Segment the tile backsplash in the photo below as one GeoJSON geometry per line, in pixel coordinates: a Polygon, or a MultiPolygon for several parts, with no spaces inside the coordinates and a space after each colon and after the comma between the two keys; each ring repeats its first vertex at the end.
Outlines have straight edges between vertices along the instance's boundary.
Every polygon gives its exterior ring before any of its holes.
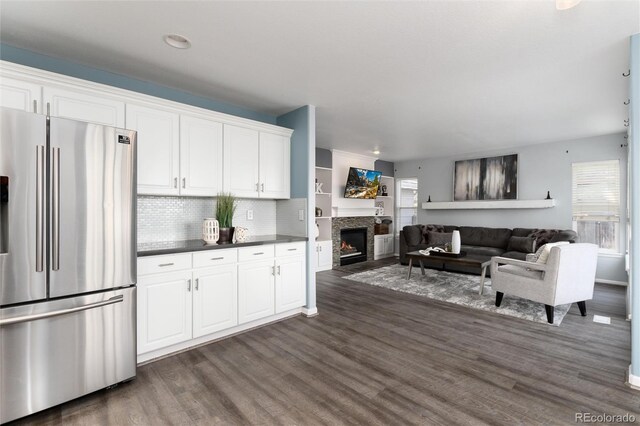
{"type": "MultiPolygon", "coordinates": [[[[137,199],[137,231],[138,243],[200,239],[203,218],[214,217],[216,198],[194,197],[144,196],[140,195],[137,199]]],[[[276,234],[276,200],[239,199],[237,209],[233,221],[233,225],[248,228],[250,235],[267,235],[276,234]],[[247,210],[253,210],[253,220],[247,220],[247,210]]]]}

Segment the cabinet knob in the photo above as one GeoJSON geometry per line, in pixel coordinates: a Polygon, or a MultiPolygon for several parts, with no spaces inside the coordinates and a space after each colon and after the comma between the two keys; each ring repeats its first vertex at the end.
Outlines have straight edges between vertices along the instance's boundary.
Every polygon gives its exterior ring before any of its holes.
{"type": "Polygon", "coordinates": [[[174,188],[177,188],[177,184],[178,178],[176,177],[174,177],[174,188]]]}
{"type": "Polygon", "coordinates": [[[198,291],[199,289],[199,280],[197,277],[195,280],[195,290],[198,291]]]}
{"type": "Polygon", "coordinates": [[[261,185],[261,191],[264,192],[264,186],[265,186],[263,182],[261,185]]]}
{"type": "Polygon", "coordinates": [[[191,289],[191,279],[188,279],[187,282],[188,286],[187,284],[187,289],[190,293],[191,289]]]}
{"type": "Polygon", "coordinates": [[[182,180],[182,188],[186,188],[186,177],[183,177],[182,180]]]}

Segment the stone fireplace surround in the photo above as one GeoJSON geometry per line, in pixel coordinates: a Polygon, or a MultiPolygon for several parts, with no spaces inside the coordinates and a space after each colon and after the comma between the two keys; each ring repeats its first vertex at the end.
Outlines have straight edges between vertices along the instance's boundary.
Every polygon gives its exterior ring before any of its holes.
{"type": "Polygon", "coordinates": [[[340,266],[340,247],[341,239],[340,230],[365,227],[367,228],[367,260],[373,260],[374,256],[374,232],[375,218],[371,216],[363,216],[359,217],[333,217],[331,221],[332,225],[331,231],[332,237],[332,252],[333,266],[340,266]]]}

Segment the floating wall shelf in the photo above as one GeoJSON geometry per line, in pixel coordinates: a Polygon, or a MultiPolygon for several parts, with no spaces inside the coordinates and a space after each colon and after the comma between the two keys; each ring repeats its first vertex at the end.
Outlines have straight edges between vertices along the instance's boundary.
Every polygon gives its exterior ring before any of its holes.
{"type": "Polygon", "coordinates": [[[468,201],[446,202],[422,202],[422,209],[429,210],[446,210],[469,209],[534,209],[551,208],[555,206],[555,199],[545,199],[541,200],[502,200],[480,201],[468,201]]]}

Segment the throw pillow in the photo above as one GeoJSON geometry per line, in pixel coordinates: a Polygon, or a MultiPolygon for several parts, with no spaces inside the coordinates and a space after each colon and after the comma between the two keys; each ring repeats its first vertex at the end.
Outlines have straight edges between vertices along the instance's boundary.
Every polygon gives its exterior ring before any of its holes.
{"type": "Polygon", "coordinates": [[[557,230],[547,229],[536,229],[536,230],[528,235],[528,236],[536,239],[536,247],[540,247],[550,242],[551,238],[558,232],[557,230]]]}
{"type": "Polygon", "coordinates": [[[542,249],[541,253],[538,258],[536,262],[546,264],[552,248],[556,246],[566,245],[570,244],[570,243],[566,241],[561,241],[563,242],[549,243],[545,244],[542,249]]]}
{"type": "Polygon", "coordinates": [[[431,246],[438,245],[443,245],[451,242],[453,233],[435,232],[427,231],[427,244],[431,246]]]}
{"type": "Polygon", "coordinates": [[[423,239],[421,230],[419,226],[410,225],[403,228],[403,233],[407,246],[412,247],[416,246],[423,243],[423,239]]]}
{"type": "Polygon", "coordinates": [[[507,251],[514,251],[526,253],[531,253],[535,252],[536,243],[536,239],[532,237],[522,237],[512,236],[509,240],[507,251]]]}
{"type": "Polygon", "coordinates": [[[422,243],[424,244],[428,243],[428,232],[438,232],[440,233],[445,232],[444,226],[442,225],[426,224],[428,225],[423,225],[421,226],[422,234],[422,243]]]}

